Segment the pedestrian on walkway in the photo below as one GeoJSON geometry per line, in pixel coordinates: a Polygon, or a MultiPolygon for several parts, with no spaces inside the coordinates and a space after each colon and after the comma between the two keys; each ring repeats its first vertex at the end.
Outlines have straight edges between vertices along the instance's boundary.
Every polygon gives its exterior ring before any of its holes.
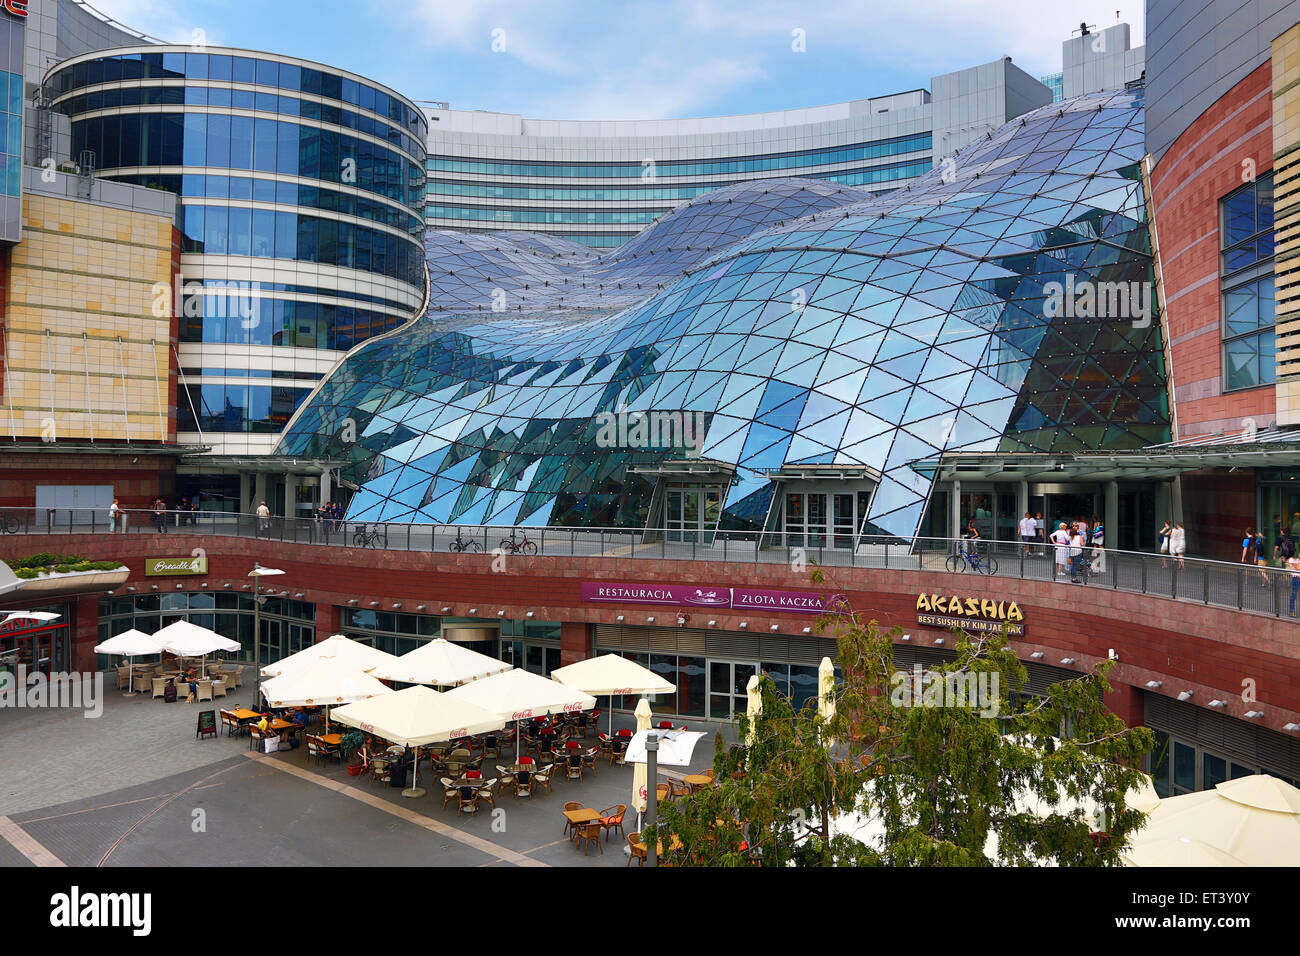
{"type": "Polygon", "coordinates": [[[1104,524],[1099,517],[1094,515],[1092,521],[1091,541],[1092,547],[1091,566],[1093,573],[1105,573],[1104,524]]]}
{"type": "Polygon", "coordinates": [[[114,498],[108,512],[109,533],[114,533],[117,529],[118,520],[121,514],[121,510],[119,506],[118,499],[114,498]]]}
{"type": "Polygon", "coordinates": [[[1083,568],[1085,550],[1087,545],[1087,536],[1084,530],[1085,525],[1081,522],[1076,522],[1073,527],[1070,539],[1069,551],[1071,583],[1081,583],[1080,574],[1084,573],[1083,568]]]}
{"type": "Polygon", "coordinates": [[[1186,545],[1186,535],[1183,523],[1179,522],[1174,524],[1170,532],[1169,543],[1169,554],[1176,559],[1178,568],[1183,569],[1185,565],[1184,560],[1186,545]]]}
{"type": "Polygon", "coordinates": [[[1058,528],[1051,534],[1050,539],[1055,546],[1054,551],[1056,570],[1060,576],[1064,576],[1067,568],[1070,537],[1065,522],[1058,522],[1058,528]]]}
{"type": "Polygon", "coordinates": [[[1261,581],[1260,588],[1268,588],[1270,581],[1268,570],[1269,563],[1266,556],[1267,540],[1260,529],[1254,532],[1254,547],[1255,563],[1259,570],[1261,581]]]}
{"type": "Polygon", "coordinates": [[[1296,608],[1297,593],[1300,592],[1300,556],[1293,555],[1286,559],[1286,566],[1291,576],[1291,585],[1289,605],[1289,612],[1290,616],[1295,617],[1297,613],[1296,608]]]}
{"type": "Polygon", "coordinates": [[[265,531],[269,530],[271,513],[264,500],[259,505],[256,512],[258,519],[258,526],[260,531],[265,531]]]}
{"type": "Polygon", "coordinates": [[[1162,568],[1167,566],[1167,562],[1163,555],[1169,554],[1170,550],[1170,543],[1172,528],[1170,520],[1166,519],[1158,534],[1158,549],[1162,556],[1162,568]]]}
{"type": "Polygon", "coordinates": [[[165,528],[166,514],[167,510],[164,502],[160,497],[155,499],[153,506],[153,518],[159,533],[165,533],[165,528]]]}
{"type": "Polygon", "coordinates": [[[1033,550],[1033,544],[1037,541],[1036,525],[1034,520],[1029,512],[1025,512],[1024,516],[1019,523],[1019,531],[1023,547],[1022,553],[1027,556],[1031,554],[1033,550]]]}

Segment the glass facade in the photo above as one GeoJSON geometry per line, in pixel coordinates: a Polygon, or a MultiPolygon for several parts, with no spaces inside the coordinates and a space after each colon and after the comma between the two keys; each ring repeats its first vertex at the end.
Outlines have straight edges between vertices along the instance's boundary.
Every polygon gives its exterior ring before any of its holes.
{"type": "MultiPolygon", "coordinates": [[[[180,342],[342,350],[408,322],[424,288],[425,119],[417,107],[377,87],[325,69],[260,54],[202,52],[164,47],[158,51],[112,52],[70,63],[50,73],[45,86],[54,108],[70,117],[72,158],[90,158],[100,177],[175,191],[181,198],[179,221],[183,255],[213,257],[215,275],[227,276],[224,256],[264,260],[277,277],[323,279],[322,266],[341,270],[328,281],[244,283],[232,291],[187,258],[187,282],[180,322],[180,342]],[[395,283],[392,296],[382,296],[384,279],[395,283]],[[373,285],[355,281],[354,274],[372,277],[373,285]],[[195,290],[194,281],[222,288],[195,290]]],[[[285,424],[311,387],[253,383],[247,370],[242,381],[186,380],[178,406],[179,431],[274,433],[285,424]]]]}
{"type": "Polygon", "coordinates": [[[723,527],[761,527],[772,503],[769,471],[788,465],[866,465],[881,472],[864,528],[875,533],[914,536],[933,480],[924,463],[950,450],[1032,452],[1139,447],[1170,440],[1160,323],[1057,306],[1058,287],[1111,283],[1151,289],[1152,261],[1141,178],[1143,90],[1086,95],[1027,114],[957,154],[955,166],[883,196],[801,179],[751,182],[708,193],[604,256],[548,236],[503,238],[433,233],[427,239],[433,293],[429,315],[409,329],[360,349],[325,383],[281,444],[281,453],[351,460],[344,476],[360,484],[349,511],[356,520],[645,526],[659,481],[655,467],[688,457],[687,449],[601,442],[601,421],[615,414],[692,414],[702,425],[701,457],[734,466],[719,521],[723,527]],[[340,442],[338,424],[347,417],[356,422],[356,442],[340,442]]]}
{"type": "Polygon", "coordinates": [[[21,193],[23,142],[25,21],[0,12],[0,241],[15,242],[20,241],[22,220],[21,193]]]}
{"type": "Polygon", "coordinates": [[[1223,314],[1223,390],[1227,391],[1273,384],[1276,378],[1273,176],[1271,172],[1236,190],[1221,200],[1221,294],[1223,314]]]}

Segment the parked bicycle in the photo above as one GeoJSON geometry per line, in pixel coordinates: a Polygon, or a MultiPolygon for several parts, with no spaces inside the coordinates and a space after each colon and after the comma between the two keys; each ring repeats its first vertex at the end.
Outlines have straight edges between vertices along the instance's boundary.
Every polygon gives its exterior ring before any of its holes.
{"type": "Polygon", "coordinates": [[[375,547],[387,549],[388,545],[388,538],[385,525],[376,525],[369,528],[363,524],[358,526],[354,534],[353,541],[354,546],[363,547],[375,547]]]}
{"type": "Polygon", "coordinates": [[[969,569],[977,573],[992,575],[997,573],[997,563],[994,557],[975,548],[968,550],[962,547],[947,558],[946,567],[949,572],[964,572],[969,569]]]}
{"type": "Polygon", "coordinates": [[[19,531],[21,524],[19,517],[11,514],[4,513],[0,515],[0,532],[7,534],[15,534],[19,531]]]}
{"type": "Polygon", "coordinates": [[[461,529],[458,525],[456,539],[449,543],[448,548],[449,551],[458,553],[469,552],[478,552],[482,550],[482,545],[476,538],[466,538],[462,537],[461,529]]]}
{"type": "Polygon", "coordinates": [[[502,540],[500,544],[500,550],[514,554],[537,555],[537,544],[530,539],[524,531],[512,532],[511,537],[502,540]]]}

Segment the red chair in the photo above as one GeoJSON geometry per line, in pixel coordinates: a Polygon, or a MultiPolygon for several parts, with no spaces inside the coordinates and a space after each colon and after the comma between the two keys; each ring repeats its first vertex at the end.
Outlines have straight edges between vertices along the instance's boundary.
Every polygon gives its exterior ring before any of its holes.
{"type": "Polygon", "coordinates": [[[578,741],[571,741],[566,742],[564,746],[566,750],[576,750],[580,748],[580,745],[578,741]]]}
{"type": "Polygon", "coordinates": [[[675,725],[669,720],[663,720],[658,723],[657,729],[664,730],[673,730],[675,725]]]}
{"type": "Polygon", "coordinates": [[[468,779],[475,780],[482,779],[482,772],[475,770],[471,770],[466,772],[465,776],[467,780],[468,779]]]}
{"type": "Polygon", "coordinates": [[[617,731],[617,736],[621,738],[629,739],[633,736],[633,732],[629,729],[621,729],[617,731]]]}
{"type": "Polygon", "coordinates": [[[518,763],[520,765],[530,765],[534,764],[534,758],[530,756],[526,756],[519,758],[518,763]]]}

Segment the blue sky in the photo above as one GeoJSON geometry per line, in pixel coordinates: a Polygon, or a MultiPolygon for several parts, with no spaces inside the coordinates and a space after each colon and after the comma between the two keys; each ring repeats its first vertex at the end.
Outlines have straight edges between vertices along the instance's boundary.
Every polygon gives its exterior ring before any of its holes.
{"type": "Polygon", "coordinates": [[[633,119],[708,116],[817,105],[929,86],[930,76],[1008,55],[1034,76],[1060,70],[1060,45],[1083,20],[1105,27],[1122,20],[1131,24],[1133,46],[1143,43],[1142,0],[1079,0],[1068,5],[1048,0],[923,0],[913,3],[840,0],[794,3],[771,0],[596,0],[481,0],[99,0],[92,6],[130,26],[171,42],[190,42],[198,29],[208,45],[246,47],[311,58],[376,79],[411,97],[448,101],[456,109],[483,109],[551,119],[633,119]]]}

